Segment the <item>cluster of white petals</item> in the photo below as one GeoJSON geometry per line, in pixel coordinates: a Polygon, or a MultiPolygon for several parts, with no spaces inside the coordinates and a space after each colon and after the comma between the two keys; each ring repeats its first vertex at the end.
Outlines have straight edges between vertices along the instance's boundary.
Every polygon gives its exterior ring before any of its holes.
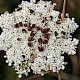
{"type": "Polygon", "coordinates": [[[61,69],[64,70],[65,68],[64,56],[61,55],[65,53],[73,55],[76,54],[76,50],[78,42],[79,42],[78,39],[72,37],[72,35],[71,34],[79,27],[76,22],[75,24],[74,18],[70,19],[68,16],[64,19],[64,23],[60,18],[60,12],[54,10],[54,5],[51,4],[51,1],[40,1],[37,3],[35,3],[35,0],[31,0],[31,2],[23,1],[22,2],[19,6],[19,8],[23,8],[21,10],[17,11],[14,12],[9,14],[10,13],[6,12],[0,16],[0,27],[1,27],[3,31],[0,36],[0,50],[2,50],[6,51],[6,55],[3,57],[7,58],[6,63],[8,63],[9,66],[13,65],[14,69],[15,69],[17,74],[19,74],[19,78],[23,77],[22,76],[22,74],[25,74],[27,77],[29,72],[33,71],[34,74],[40,74],[43,76],[45,71],[51,70],[53,72],[57,72],[61,69]],[[40,27],[44,29],[46,28],[50,29],[48,33],[49,35],[48,43],[46,44],[39,44],[38,39],[40,38],[44,39],[43,34],[40,32],[42,31],[37,31],[36,29],[32,30],[35,32],[34,40],[32,41],[33,45],[33,47],[30,47],[30,44],[28,44],[28,38],[30,35],[31,31],[28,30],[28,28],[23,26],[22,24],[29,24],[30,21],[31,25],[34,24],[37,26],[40,26],[37,28],[41,28],[40,27]],[[42,46],[44,49],[43,51],[39,51],[38,48],[38,46],[42,46]],[[18,27],[18,26],[15,27],[15,24],[18,25],[17,23],[20,23],[21,26],[18,27]],[[46,20],[44,19],[45,17],[46,19],[46,20]],[[17,27],[19,28],[16,28],[17,27]]]}

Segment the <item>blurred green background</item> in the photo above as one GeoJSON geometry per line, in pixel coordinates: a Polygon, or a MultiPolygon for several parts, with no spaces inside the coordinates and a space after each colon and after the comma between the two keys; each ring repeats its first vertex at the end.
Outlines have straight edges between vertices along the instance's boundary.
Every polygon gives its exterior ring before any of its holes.
{"type": "MultiPolygon", "coordinates": [[[[80,68],[79,70],[80,66],[80,42],[77,49],[77,55],[76,53],[77,61],[76,58],[72,56],[68,56],[67,54],[64,54],[65,58],[65,61],[69,62],[68,63],[66,66],[65,70],[63,71],[69,74],[70,75],[76,76],[77,77],[76,79],[74,77],[74,80],[76,80],[77,80],[77,79],[78,78],[78,79],[79,80],[80,80],[79,76],[80,78],[80,68]]],[[[9,66],[5,63],[5,59],[3,57],[4,52],[2,51],[0,51],[0,80],[19,80],[21,79],[18,79],[17,75],[13,68],[11,67],[7,67],[9,66]]],[[[67,0],[66,11],[66,12],[70,14],[70,17],[75,17],[75,21],[79,24],[77,25],[80,25],[80,0],[67,0]]],[[[10,13],[14,11],[15,9],[16,7],[17,9],[18,4],[20,4],[22,0],[0,0],[0,14],[4,13],[5,11],[9,11],[10,13]]],[[[61,12],[62,10],[62,8],[63,0],[52,0],[52,2],[56,2],[57,3],[57,7],[56,5],[55,9],[61,12]]],[[[33,80],[57,80],[57,77],[48,75],[44,75],[46,76],[35,79],[33,80]]],[[[79,39],[80,41],[80,26],[75,32],[73,35],[73,37],[75,37],[79,39]]],[[[27,80],[26,78],[22,78],[21,80],[27,80]]],[[[68,80],[72,80],[70,79],[65,79],[68,80]]],[[[0,31],[1,33],[1,28],[0,31]]],[[[66,75],[65,77],[67,77],[66,75]]]]}

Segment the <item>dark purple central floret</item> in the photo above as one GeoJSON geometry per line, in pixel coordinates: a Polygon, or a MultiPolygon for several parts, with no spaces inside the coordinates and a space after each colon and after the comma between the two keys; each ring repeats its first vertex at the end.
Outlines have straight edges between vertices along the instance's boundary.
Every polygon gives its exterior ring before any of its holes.
{"type": "MultiPolygon", "coordinates": [[[[33,43],[35,39],[34,38],[34,37],[39,30],[42,34],[41,33],[42,37],[40,35],[39,37],[41,38],[38,38],[38,43],[42,45],[40,46],[38,46],[38,50],[41,52],[44,50],[42,46],[43,45],[48,43],[49,37],[49,33],[48,33],[50,30],[50,28],[44,28],[40,27],[35,24],[31,24],[30,22],[28,23],[24,23],[20,22],[15,24],[15,28],[24,27],[27,29],[22,29],[22,33],[28,33],[26,32],[31,31],[30,34],[30,36],[28,38],[28,44],[26,44],[30,47],[33,47],[33,43]],[[36,31],[34,31],[35,28],[36,31]],[[42,39],[43,36],[44,39],[42,39]],[[29,25],[28,26],[28,24],[29,24],[29,25]]],[[[16,40],[21,41],[21,39],[19,38],[16,40]]],[[[44,21],[46,20],[42,20],[42,23],[46,22],[44,21]]],[[[31,13],[34,11],[30,10],[31,13]]],[[[36,42],[37,42],[37,41],[36,40],[36,42]]]]}

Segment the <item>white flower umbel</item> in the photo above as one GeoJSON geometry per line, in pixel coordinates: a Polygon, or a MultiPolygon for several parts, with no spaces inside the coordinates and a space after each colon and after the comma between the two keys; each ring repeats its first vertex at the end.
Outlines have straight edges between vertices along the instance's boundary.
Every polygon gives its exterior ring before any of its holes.
{"type": "Polygon", "coordinates": [[[64,56],[61,55],[65,53],[66,53],[70,55],[71,53],[72,55],[76,54],[76,50],[78,42],[78,39],[74,38],[73,39],[71,34],[78,28],[78,26],[76,22],[75,24],[74,18],[70,19],[68,14],[67,13],[68,17],[64,19],[64,22],[62,22],[61,17],[61,13],[55,10],[54,9],[54,5],[51,4],[51,1],[39,1],[37,4],[35,0],[31,0],[31,2],[30,3],[26,1],[22,1],[22,3],[18,6],[23,9],[9,14],[10,13],[6,12],[0,16],[0,27],[1,27],[3,31],[1,35],[0,36],[0,50],[2,50],[6,51],[6,55],[4,55],[4,58],[7,58],[6,63],[8,63],[9,66],[13,65],[14,69],[15,69],[17,74],[19,74],[19,78],[23,77],[22,76],[22,74],[26,74],[24,75],[28,76],[28,72],[34,71],[32,72],[35,74],[40,74],[43,76],[45,71],[51,70],[54,72],[59,72],[60,69],[64,70],[65,68],[64,56]]]}

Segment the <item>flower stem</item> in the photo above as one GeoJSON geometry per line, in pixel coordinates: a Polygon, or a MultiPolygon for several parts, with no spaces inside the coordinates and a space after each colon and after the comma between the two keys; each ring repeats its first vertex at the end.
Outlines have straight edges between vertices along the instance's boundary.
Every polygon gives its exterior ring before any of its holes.
{"type": "Polygon", "coordinates": [[[59,71],[58,76],[58,80],[61,80],[61,76],[59,71]]]}
{"type": "Polygon", "coordinates": [[[66,0],[64,0],[63,6],[62,17],[62,23],[64,21],[65,11],[66,4],[66,0]]]}

